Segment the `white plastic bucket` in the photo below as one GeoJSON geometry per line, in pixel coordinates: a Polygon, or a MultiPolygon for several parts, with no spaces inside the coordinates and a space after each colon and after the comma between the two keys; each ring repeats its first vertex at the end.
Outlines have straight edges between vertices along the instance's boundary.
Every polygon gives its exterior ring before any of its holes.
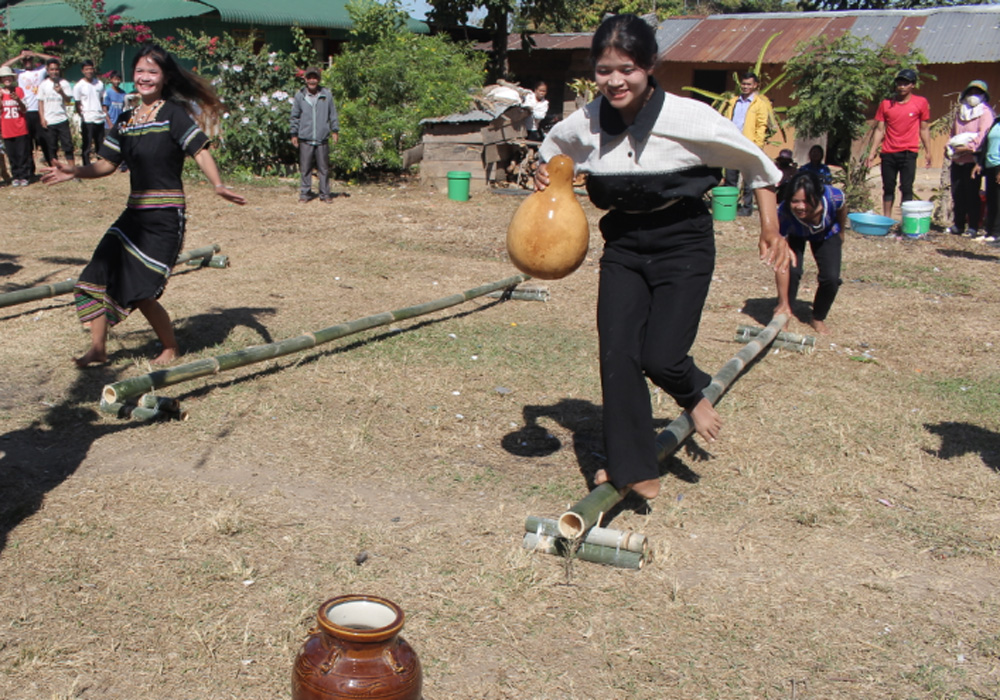
{"type": "Polygon", "coordinates": [[[903,202],[901,206],[902,212],[902,233],[906,236],[912,238],[918,238],[928,233],[930,229],[931,218],[934,206],[932,202],[918,201],[903,202]]]}

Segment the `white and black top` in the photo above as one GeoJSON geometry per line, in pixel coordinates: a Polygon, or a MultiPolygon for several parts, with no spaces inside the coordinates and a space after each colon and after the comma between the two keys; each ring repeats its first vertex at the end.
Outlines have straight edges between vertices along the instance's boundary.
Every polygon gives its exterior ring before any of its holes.
{"type": "Polygon", "coordinates": [[[732,123],[706,104],[664,92],[654,82],[655,92],[631,125],[626,125],[617,111],[602,95],[554,126],[540,148],[540,156],[546,161],[559,154],[565,154],[573,160],[578,171],[589,173],[587,188],[593,204],[602,209],[641,213],[663,209],[681,198],[702,198],[705,193],[719,184],[721,167],[740,170],[752,188],[777,185],[783,175],[772,161],[732,123]]]}

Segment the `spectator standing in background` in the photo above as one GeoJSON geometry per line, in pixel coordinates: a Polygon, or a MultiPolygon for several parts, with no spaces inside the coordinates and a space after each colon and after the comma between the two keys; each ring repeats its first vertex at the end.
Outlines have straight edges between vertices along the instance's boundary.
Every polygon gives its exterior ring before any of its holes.
{"type": "Polygon", "coordinates": [[[533,91],[524,97],[522,106],[532,111],[526,120],[527,138],[534,141],[543,141],[543,136],[540,130],[540,125],[547,115],[549,107],[549,103],[547,99],[547,84],[543,81],[538,81],[533,91]]]}
{"type": "Polygon", "coordinates": [[[61,78],[61,65],[58,59],[50,58],[46,64],[48,76],[43,82],[39,90],[39,116],[48,141],[50,154],[53,164],[58,158],[58,148],[62,147],[67,163],[74,163],[73,145],[68,113],[66,107],[71,101],[72,89],[69,82],[61,78]]]}
{"type": "Polygon", "coordinates": [[[313,165],[315,165],[319,181],[319,197],[322,202],[331,202],[329,179],[329,157],[330,141],[337,143],[339,136],[339,121],[337,109],[331,91],[320,85],[321,75],[319,68],[309,66],[304,73],[305,85],[294,97],[290,120],[291,144],[299,150],[300,178],[299,203],[307,203],[315,196],[311,190],[313,165]]]}
{"type": "Polygon", "coordinates": [[[106,117],[103,106],[104,96],[104,85],[96,76],[96,69],[92,60],[85,60],[82,64],[83,77],[73,86],[73,98],[75,102],[77,112],[81,118],[81,129],[82,141],[81,156],[83,164],[87,166],[91,161],[91,156],[96,156],[104,137],[106,117]]]}
{"type": "Polygon", "coordinates": [[[47,76],[47,71],[44,65],[36,63],[36,59],[48,60],[55,57],[25,49],[17,56],[10,59],[1,65],[10,67],[18,60],[22,61],[22,69],[16,70],[18,86],[22,88],[27,112],[26,118],[28,123],[29,137],[32,143],[31,148],[30,171],[31,179],[35,174],[34,151],[35,147],[41,147],[44,161],[47,165],[51,164],[51,155],[49,150],[47,136],[40,122],[38,94],[41,84],[47,76]]]}
{"type": "Polygon", "coordinates": [[[898,177],[901,202],[912,201],[919,146],[923,145],[925,152],[925,167],[931,166],[929,121],[930,117],[928,100],[913,93],[917,80],[917,73],[910,68],[899,71],[894,81],[894,96],[881,101],[875,117],[876,123],[874,139],[867,165],[871,168],[876,157],[881,155],[881,174],[883,186],[883,215],[890,218],[894,204],[896,183],[898,177]]]}
{"type": "Polygon", "coordinates": [[[976,152],[985,139],[994,121],[994,114],[989,104],[988,86],[984,81],[974,80],[962,91],[950,133],[952,138],[965,133],[964,143],[951,148],[950,182],[953,205],[953,224],[948,230],[951,234],[976,236],[981,222],[981,208],[980,191],[982,184],[981,174],[972,175],[976,165],[976,152]]]}
{"type": "Polygon", "coordinates": [[[822,184],[827,185],[832,184],[832,173],[829,167],[823,162],[825,153],[823,147],[817,144],[811,147],[808,153],[809,161],[800,168],[800,172],[811,172],[815,174],[819,177],[822,184]]]}
{"type": "MultiPolygon", "coordinates": [[[[768,124],[772,111],[772,106],[770,100],[758,92],[759,82],[757,75],[751,72],[745,72],[740,79],[740,94],[731,98],[726,104],[724,116],[735,123],[745,136],[758,147],[762,149],[766,141],[768,124]]],[[[753,189],[744,179],[742,199],[737,213],[741,216],[751,216],[753,211],[753,189]]],[[[738,187],[741,172],[738,169],[726,168],[724,185],[738,187]]]]}
{"type": "Polygon", "coordinates": [[[17,86],[15,73],[9,66],[2,66],[0,70],[0,132],[9,161],[14,187],[28,186],[30,176],[29,163],[32,157],[26,114],[27,110],[23,100],[24,94],[23,89],[17,86]]]}

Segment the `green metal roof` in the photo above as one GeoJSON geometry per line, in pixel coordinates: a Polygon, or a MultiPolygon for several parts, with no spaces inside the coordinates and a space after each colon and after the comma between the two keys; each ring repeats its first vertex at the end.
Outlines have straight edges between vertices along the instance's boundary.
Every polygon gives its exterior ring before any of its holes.
{"type": "MultiPolygon", "coordinates": [[[[106,5],[108,11],[143,22],[148,22],[198,16],[218,11],[221,21],[237,24],[257,26],[288,26],[297,24],[301,26],[348,30],[354,26],[346,8],[346,0],[299,0],[280,2],[273,0],[114,0],[106,5]]],[[[81,16],[62,0],[23,0],[8,4],[8,24],[13,31],[38,29],[76,27],[82,24],[81,16]]],[[[428,33],[429,29],[425,22],[410,19],[405,26],[414,33],[428,33]]]]}
{"type": "MultiPolygon", "coordinates": [[[[10,30],[21,31],[37,29],[74,27],[82,25],[82,18],[73,8],[61,0],[24,0],[15,4],[9,5],[7,11],[10,30]]],[[[126,16],[141,22],[147,22],[197,16],[212,12],[213,8],[203,3],[192,0],[116,0],[108,4],[115,14],[126,16]]]]}

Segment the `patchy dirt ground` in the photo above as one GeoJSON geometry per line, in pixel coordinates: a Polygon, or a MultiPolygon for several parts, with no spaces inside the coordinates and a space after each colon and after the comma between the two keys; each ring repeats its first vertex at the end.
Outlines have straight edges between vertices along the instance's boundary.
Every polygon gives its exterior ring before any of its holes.
{"type": "MultiPolygon", "coordinates": [[[[527,553],[520,548],[525,515],[556,516],[586,493],[585,479],[603,460],[594,312],[600,241],[594,226],[591,254],[581,271],[548,286],[549,303],[478,300],[290,356],[162,390],[190,411],[189,421],[143,424],[106,417],[96,409],[103,384],[147,372],[156,342],[139,316],[113,334],[110,364],[80,373],[69,360],[87,347],[67,296],[0,309],[0,695],[11,700],[87,698],[288,698],[292,661],[322,600],[348,592],[384,594],[408,613],[404,634],[423,659],[426,699],[987,698],[1000,697],[1000,297],[998,249],[938,233],[918,242],[848,236],[842,289],[814,355],[773,351],[749,370],[720,403],[725,437],[709,449],[692,443],[665,466],[664,491],[649,511],[623,510],[610,526],[644,532],[653,542],[654,559],[640,573],[527,553]]],[[[164,296],[188,359],[207,357],[463,291],[514,274],[503,253],[503,232],[520,198],[480,193],[466,204],[414,185],[344,188],[333,204],[298,205],[292,183],[243,187],[251,204],[237,209],[192,184],[187,249],[219,242],[233,267],[176,274],[164,296]]],[[[0,251],[0,292],[75,277],[125,199],[126,179],[98,182],[0,191],[7,212],[0,251]]],[[[755,258],[756,225],[743,220],[719,224],[717,270],[694,356],[712,372],[741,348],[733,339],[737,324],[764,323],[773,304],[772,279],[755,258]]],[[[654,393],[655,414],[665,423],[677,414],[671,402],[654,393]]],[[[810,258],[800,297],[812,298],[815,268],[810,258]]]]}

